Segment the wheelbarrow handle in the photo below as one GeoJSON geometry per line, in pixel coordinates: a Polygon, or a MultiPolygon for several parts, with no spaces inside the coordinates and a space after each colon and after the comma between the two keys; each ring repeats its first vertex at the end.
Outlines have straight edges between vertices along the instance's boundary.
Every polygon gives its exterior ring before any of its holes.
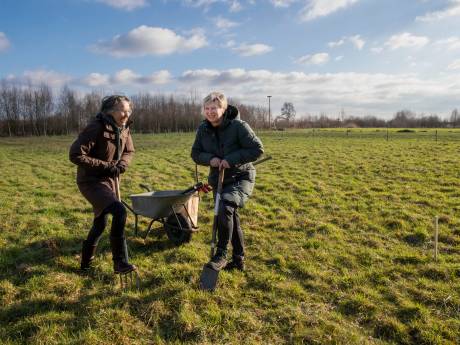
{"type": "MultiPolygon", "coordinates": [[[[256,161],[252,163],[253,165],[254,166],[255,166],[262,163],[272,159],[272,156],[267,156],[263,158],[256,161]]],[[[236,167],[238,167],[244,164],[237,164],[236,167]]]]}
{"type": "Polygon", "coordinates": [[[272,159],[272,156],[267,156],[263,158],[258,160],[252,164],[255,166],[262,163],[272,159]]]}
{"type": "Polygon", "coordinates": [[[203,183],[201,182],[198,183],[186,189],[181,193],[183,194],[187,194],[192,191],[196,191],[203,187],[203,183]]]}
{"type": "Polygon", "coordinates": [[[139,183],[139,187],[143,188],[144,189],[149,192],[152,191],[152,187],[150,185],[141,183],[140,185],[139,183]]]}

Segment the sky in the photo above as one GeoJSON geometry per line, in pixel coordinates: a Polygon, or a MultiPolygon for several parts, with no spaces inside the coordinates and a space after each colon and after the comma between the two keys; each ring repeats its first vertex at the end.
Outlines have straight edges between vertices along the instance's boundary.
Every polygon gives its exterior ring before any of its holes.
{"type": "Polygon", "coordinates": [[[82,93],[94,90],[107,94],[120,93],[130,95],[138,93],[170,94],[201,99],[212,91],[220,91],[241,102],[267,107],[270,94],[272,112],[276,117],[284,102],[293,102],[299,116],[325,113],[334,116],[343,110],[346,115],[361,116],[372,115],[390,119],[397,110],[408,109],[420,114],[436,114],[447,118],[453,109],[460,107],[460,0],[161,0],[2,0],[0,11],[0,79],[22,85],[47,83],[56,90],[57,95],[64,84],[82,93]]]}

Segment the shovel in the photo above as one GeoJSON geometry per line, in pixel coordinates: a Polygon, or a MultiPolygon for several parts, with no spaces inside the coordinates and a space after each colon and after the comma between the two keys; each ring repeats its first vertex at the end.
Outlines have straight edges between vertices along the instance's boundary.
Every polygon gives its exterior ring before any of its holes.
{"type": "MultiPolygon", "coordinates": [[[[218,214],[223,182],[224,178],[224,168],[219,173],[218,185],[215,200],[215,201],[213,227],[210,256],[211,258],[214,256],[216,243],[216,237],[218,225],[218,214]]],[[[205,264],[202,272],[200,278],[200,289],[207,291],[213,291],[216,286],[219,272],[209,267],[205,264]]]]}
{"type": "MultiPolygon", "coordinates": [[[[138,291],[139,289],[140,291],[140,277],[138,272],[137,269],[135,270],[130,272],[126,274],[119,273],[120,282],[120,286],[122,290],[125,290],[134,285],[133,282],[133,273],[135,276],[135,285],[138,291]],[[128,280],[128,274],[129,276],[129,283],[128,280]]],[[[118,174],[114,179],[115,185],[115,190],[118,201],[122,202],[121,198],[120,189],[120,178],[118,174]]],[[[126,242],[125,243],[125,247],[126,259],[128,259],[128,250],[126,242]]]]}

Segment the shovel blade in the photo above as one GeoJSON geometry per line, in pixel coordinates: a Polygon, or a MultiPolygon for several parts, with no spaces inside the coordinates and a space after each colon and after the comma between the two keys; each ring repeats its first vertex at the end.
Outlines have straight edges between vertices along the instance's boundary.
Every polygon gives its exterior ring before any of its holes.
{"type": "Polygon", "coordinates": [[[200,287],[202,290],[209,291],[214,291],[217,284],[218,276],[219,272],[205,265],[201,274],[200,279],[200,287]]]}

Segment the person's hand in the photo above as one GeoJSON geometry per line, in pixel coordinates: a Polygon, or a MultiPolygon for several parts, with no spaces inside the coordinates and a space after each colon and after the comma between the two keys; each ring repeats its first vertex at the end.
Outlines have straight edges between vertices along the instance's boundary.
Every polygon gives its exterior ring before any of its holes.
{"type": "Polygon", "coordinates": [[[213,167],[220,167],[221,161],[218,157],[215,157],[210,160],[210,166],[213,167]]]}
{"type": "Polygon", "coordinates": [[[117,164],[113,164],[108,170],[108,174],[106,174],[110,177],[114,177],[114,178],[120,175],[120,170],[117,164]]]}
{"type": "Polygon", "coordinates": [[[125,172],[126,170],[126,166],[121,162],[117,162],[113,161],[109,169],[108,170],[108,175],[111,177],[116,177],[125,172]]]}
{"type": "Polygon", "coordinates": [[[126,170],[126,166],[124,162],[120,161],[119,161],[116,166],[117,166],[120,174],[123,174],[126,170]]]}
{"type": "Polygon", "coordinates": [[[220,161],[219,169],[221,170],[224,169],[228,169],[230,168],[230,164],[224,159],[220,161]]]}

